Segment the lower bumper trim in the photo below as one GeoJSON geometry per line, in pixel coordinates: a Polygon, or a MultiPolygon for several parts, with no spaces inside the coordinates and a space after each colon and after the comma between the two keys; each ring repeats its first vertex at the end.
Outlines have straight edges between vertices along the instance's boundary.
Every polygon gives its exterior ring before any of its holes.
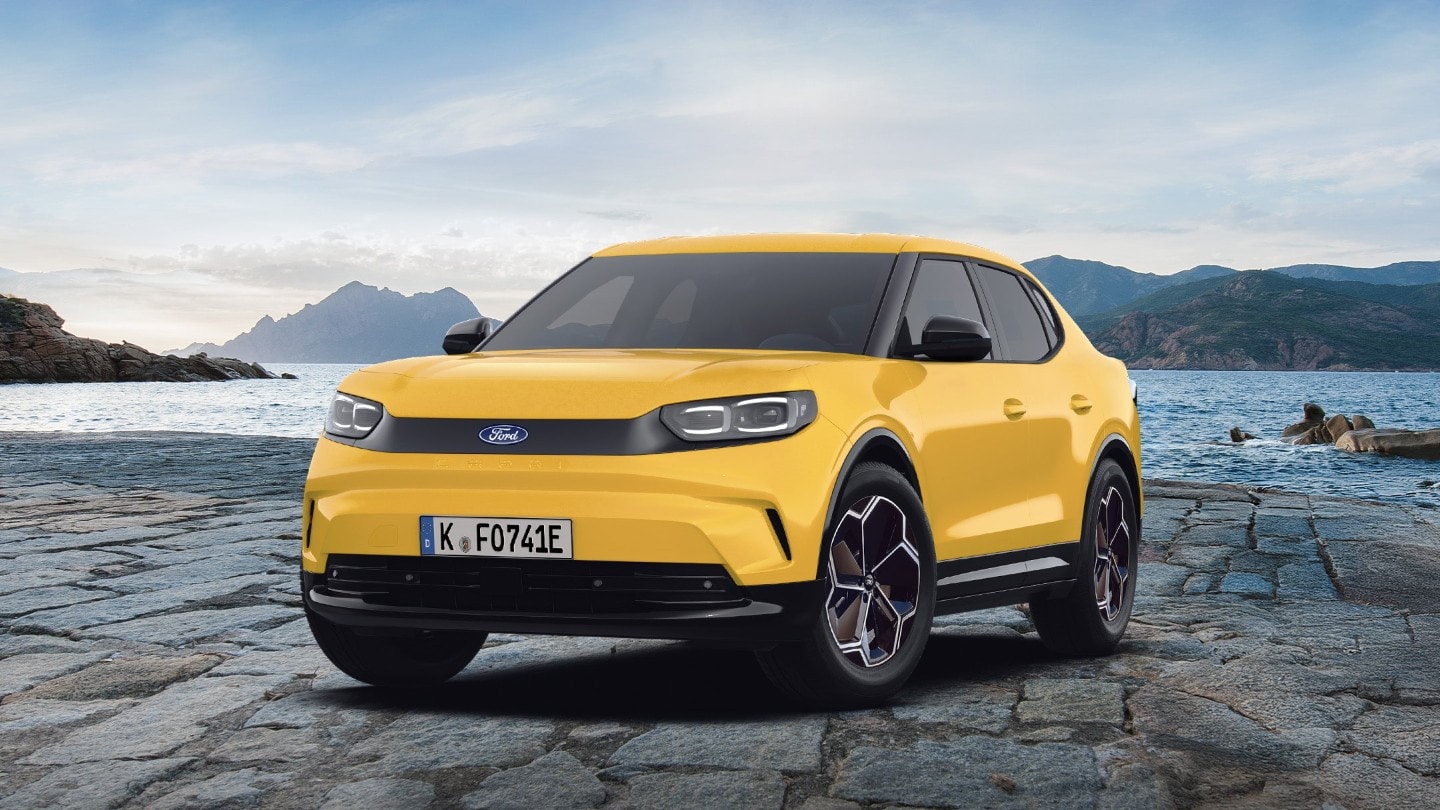
{"type": "Polygon", "coordinates": [[[741,598],[718,607],[678,604],[672,609],[654,609],[633,613],[540,613],[513,611],[479,611],[373,604],[358,596],[335,592],[324,586],[322,578],[306,573],[301,580],[306,605],[323,619],[345,626],[368,629],[596,636],[709,641],[764,647],[804,637],[818,618],[825,593],[822,583],[815,581],[739,588],[741,598]]]}

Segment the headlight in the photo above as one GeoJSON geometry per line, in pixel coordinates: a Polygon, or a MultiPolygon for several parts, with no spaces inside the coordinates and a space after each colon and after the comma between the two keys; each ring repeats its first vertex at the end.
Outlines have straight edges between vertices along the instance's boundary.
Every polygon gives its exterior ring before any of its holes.
{"type": "Polygon", "coordinates": [[[728,441],[765,438],[792,434],[814,421],[817,409],[816,398],[810,390],[681,403],[664,406],[661,410],[661,421],[679,438],[689,441],[728,441]]]}
{"type": "Polygon", "coordinates": [[[349,438],[363,438],[371,433],[383,416],[384,410],[380,403],[340,392],[336,392],[327,416],[325,429],[327,433],[349,438]]]}

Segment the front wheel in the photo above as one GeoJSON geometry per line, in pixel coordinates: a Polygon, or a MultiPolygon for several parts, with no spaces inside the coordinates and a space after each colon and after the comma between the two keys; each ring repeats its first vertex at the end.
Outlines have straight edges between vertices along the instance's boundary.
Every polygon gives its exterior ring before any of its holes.
{"type": "Polygon", "coordinates": [[[1122,468],[1114,460],[1106,459],[1098,465],[1087,494],[1086,515],[1076,564],[1077,580],[1066,597],[1032,601],[1030,607],[1032,620],[1042,640],[1049,649],[1062,655],[1082,657],[1105,655],[1114,651],[1125,631],[1131,614],[1135,591],[1140,535],[1140,524],[1131,482],[1122,468]]]}
{"type": "Polygon", "coordinates": [[[844,485],[821,552],[820,577],[828,586],[807,638],[756,654],[764,671],[782,691],[811,705],[842,707],[873,705],[892,697],[912,675],[927,642],[934,610],[935,562],[931,530],[918,494],[901,474],[887,465],[868,463],[858,465],[844,485]]]}
{"type": "Polygon", "coordinates": [[[306,616],[313,635],[322,651],[333,664],[350,677],[375,686],[391,688],[423,687],[443,683],[465,668],[479,651],[486,638],[484,633],[425,633],[412,636],[375,636],[361,635],[351,628],[336,624],[315,613],[307,603],[306,616]]]}

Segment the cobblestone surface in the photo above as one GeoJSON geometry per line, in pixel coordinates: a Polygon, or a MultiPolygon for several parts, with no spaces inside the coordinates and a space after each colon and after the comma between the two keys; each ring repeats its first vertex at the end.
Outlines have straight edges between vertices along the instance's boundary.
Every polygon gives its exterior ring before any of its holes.
{"type": "Polygon", "coordinates": [[[311,443],[296,440],[166,434],[64,435],[0,434],[0,807],[786,807],[1276,807],[1440,807],[1440,514],[1421,509],[1189,483],[1151,482],[1135,621],[1118,655],[1096,660],[1060,660],[1043,650],[1023,610],[1008,608],[940,618],[914,682],[888,708],[838,713],[799,712],[776,696],[747,655],[664,641],[494,636],[469,669],[443,688],[396,696],[368,688],[338,673],[309,641],[297,593],[299,495],[311,443]]]}

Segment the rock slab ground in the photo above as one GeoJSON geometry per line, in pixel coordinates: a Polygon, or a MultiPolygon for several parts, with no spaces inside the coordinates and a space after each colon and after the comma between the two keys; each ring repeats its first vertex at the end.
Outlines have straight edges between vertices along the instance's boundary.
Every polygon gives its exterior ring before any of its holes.
{"type": "Polygon", "coordinates": [[[1022,609],[1008,608],[941,618],[913,683],[886,709],[812,713],[788,705],[772,691],[747,655],[663,641],[497,636],[453,683],[421,694],[387,695],[340,675],[312,645],[300,611],[297,579],[299,496],[311,443],[296,440],[171,434],[0,435],[0,808],[64,807],[453,808],[506,807],[1043,807],[1154,808],[1231,807],[1434,808],[1440,803],[1440,516],[1424,509],[1201,484],[1150,482],[1136,617],[1119,653],[1104,659],[1065,661],[1045,652],[1022,609]]]}

